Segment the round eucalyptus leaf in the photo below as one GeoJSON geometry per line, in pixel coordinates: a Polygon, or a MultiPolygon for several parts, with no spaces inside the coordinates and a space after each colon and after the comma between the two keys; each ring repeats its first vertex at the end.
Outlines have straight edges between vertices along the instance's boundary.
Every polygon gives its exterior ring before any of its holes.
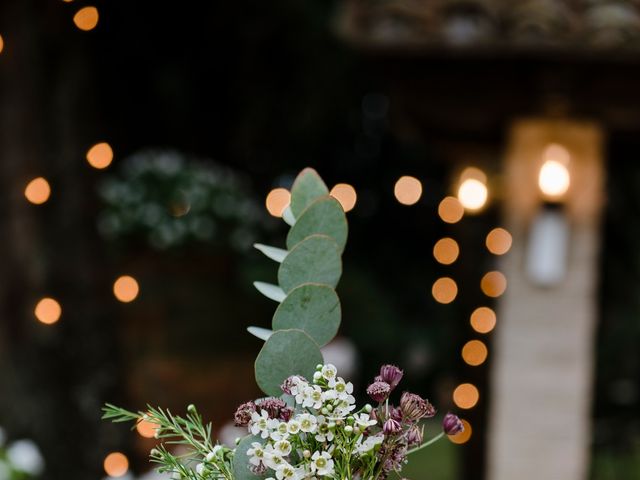
{"type": "Polygon", "coordinates": [[[328,285],[335,288],[340,278],[342,271],[342,262],[338,246],[335,241],[326,235],[314,234],[306,238],[295,246],[284,259],[278,269],[278,282],[283,291],[288,294],[292,289],[304,283],[316,283],[328,285]]]}
{"type": "Polygon", "coordinates": [[[252,473],[249,468],[250,464],[247,452],[250,449],[253,442],[258,442],[262,443],[265,441],[258,436],[248,435],[242,439],[236,448],[233,462],[234,480],[257,480],[265,478],[265,476],[258,476],[252,473]]]}
{"type": "Polygon", "coordinates": [[[294,246],[307,237],[313,234],[323,234],[329,236],[335,241],[341,253],[343,251],[347,240],[348,230],[346,216],[342,207],[336,199],[327,195],[316,200],[307,207],[290,230],[286,242],[288,250],[291,250],[294,246]]]}
{"type": "Polygon", "coordinates": [[[299,174],[292,185],[290,207],[293,215],[296,221],[304,210],[314,201],[318,198],[328,194],[329,190],[324,182],[315,170],[311,168],[305,168],[299,174]]]}
{"type": "Polygon", "coordinates": [[[323,346],[333,339],[337,332],[341,321],[341,308],[338,296],[332,288],[326,285],[314,284],[304,284],[293,289],[278,307],[274,315],[272,325],[274,331],[289,329],[300,329],[307,333],[319,346],[323,346]]]}
{"type": "Polygon", "coordinates": [[[284,380],[292,375],[301,375],[308,379],[312,378],[317,364],[322,363],[323,359],[319,347],[308,334],[301,330],[295,329],[283,330],[274,332],[264,344],[255,361],[255,375],[257,384],[266,395],[277,396],[282,394],[280,387],[284,380]]]}

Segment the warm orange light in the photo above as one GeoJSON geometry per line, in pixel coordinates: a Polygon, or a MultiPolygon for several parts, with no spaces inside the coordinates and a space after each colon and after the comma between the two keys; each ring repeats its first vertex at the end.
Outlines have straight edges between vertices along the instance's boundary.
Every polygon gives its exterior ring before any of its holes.
{"type": "Polygon", "coordinates": [[[479,180],[470,178],[462,182],[458,190],[458,199],[464,208],[473,212],[478,211],[485,206],[488,196],[488,190],[485,184],[479,180]]]}
{"type": "Polygon", "coordinates": [[[123,303],[127,303],[135,300],[138,295],[139,291],[139,287],[138,283],[135,278],[126,275],[118,278],[114,283],[113,288],[113,292],[116,298],[123,303]]]}
{"type": "Polygon", "coordinates": [[[1,35],[0,36],[0,54],[3,50],[4,46],[4,41],[1,35]]]}
{"type": "Polygon", "coordinates": [[[470,423],[464,419],[460,419],[464,427],[463,431],[455,435],[449,436],[448,437],[450,441],[456,444],[462,444],[466,443],[470,440],[472,433],[472,428],[470,423]]]}
{"type": "Polygon", "coordinates": [[[434,257],[439,263],[447,265],[451,264],[457,260],[459,253],[459,248],[458,244],[455,240],[451,238],[446,237],[441,239],[436,243],[434,247],[433,252],[434,257]]]}
{"type": "Polygon", "coordinates": [[[105,473],[111,477],[121,477],[125,475],[128,471],[129,467],[129,462],[126,456],[119,452],[112,452],[105,457],[103,464],[105,473]]]}
{"type": "Polygon", "coordinates": [[[444,198],[440,203],[438,209],[438,213],[440,217],[444,222],[452,224],[456,223],[462,219],[464,213],[464,209],[462,205],[457,198],[448,196],[444,198]]]}
{"type": "Polygon", "coordinates": [[[139,435],[145,438],[154,438],[158,425],[147,420],[140,420],[136,425],[136,429],[139,435]]]}
{"type": "Polygon", "coordinates": [[[86,158],[89,164],[93,167],[97,169],[103,169],[108,167],[112,162],[114,154],[112,149],[110,145],[106,142],[102,142],[94,145],[87,151],[86,158]]]}
{"type": "Polygon", "coordinates": [[[503,294],[507,287],[507,281],[505,276],[501,272],[495,271],[491,271],[484,275],[481,281],[481,289],[484,294],[490,297],[498,297],[503,294]]]}
{"type": "Polygon", "coordinates": [[[496,322],[496,316],[495,312],[491,309],[487,307],[479,307],[472,313],[470,319],[470,323],[472,327],[476,332],[485,334],[491,332],[495,328],[496,322]]]}
{"type": "Polygon", "coordinates": [[[340,203],[344,211],[348,212],[353,209],[356,203],[357,199],[357,195],[354,187],[348,184],[341,183],[336,185],[330,190],[330,195],[337,199],[340,203]]]}
{"type": "Polygon", "coordinates": [[[454,402],[459,408],[466,409],[470,409],[474,407],[477,403],[479,399],[479,392],[477,388],[473,384],[465,383],[460,385],[454,390],[453,394],[453,398],[454,402]]]}
{"type": "Polygon", "coordinates": [[[266,198],[265,204],[268,211],[272,216],[277,217],[282,217],[283,212],[289,205],[291,196],[289,191],[284,188],[275,188],[269,192],[266,198]]]}
{"type": "Polygon", "coordinates": [[[510,233],[506,230],[502,228],[495,228],[487,235],[486,240],[486,245],[488,250],[493,254],[498,255],[502,255],[508,252],[511,247],[512,243],[512,237],[510,233]]]}
{"type": "Polygon", "coordinates": [[[469,365],[474,366],[478,366],[485,362],[488,355],[488,350],[485,344],[479,340],[471,340],[464,345],[462,351],[462,357],[465,362],[469,365]]]}
{"type": "Polygon", "coordinates": [[[77,11],[73,18],[75,25],[81,30],[85,31],[89,31],[95,28],[98,23],[99,18],[99,14],[97,8],[92,6],[84,7],[77,11]]]}
{"type": "Polygon", "coordinates": [[[559,161],[553,160],[546,160],[540,170],[538,181],[539,187],[543,194],[552,199],[556,199],[562,197],[568,190],[570,186],[570,175],[567,167],[559,161]]]}
{"type": "Polygon", "coordinates": [[[477,180],[484,184],[488,183],[487,182],[487,176],[483,171],[478,168],[474,167],[466,167],[460,175],[459,182],[461,183],[468,179],[472,179],[477,180]]]}
{"type": "Polygon", "coordinates": [[[60,319],[62,311],[60,304],[54,298],[44,297],[36,305],[34,312],[37,320],[44,324],[49,325],[56,323],[60,319]]]}
{"type": "Polygon", "coordinates": [[[432,293],[433,297],[438,303],[447,304],[451,303],[456,297],[458,292],[458,288],[456,282],[452,279],[448,277],[442,277],[435,281],[432,287],[432,293]]]}
{"type": "Polygon", "coordinates": [[[401,176],[396,182],[394,188],[394,194],[399,203],[406,205],[412,205],[418,202],[422,195],[422,184],[417,178],[410,176],[401,176]]]}
{"type": "Polygon", "coordinates": [[[42,177],[37,177],[29,182],[26,187],[24,193],[27,200],[32,203],[37,205],[45,203],[49,199],[51,191],[50,185],[46,179],[42,177]]]}

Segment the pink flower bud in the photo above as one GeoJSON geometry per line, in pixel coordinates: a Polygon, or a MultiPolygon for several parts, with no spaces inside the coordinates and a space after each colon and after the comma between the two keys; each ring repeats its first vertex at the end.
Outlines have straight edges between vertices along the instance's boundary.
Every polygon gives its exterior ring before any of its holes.
{"type": "Polygon", "coordinates": [[[448,435],[455,435],[464,431],[464,426],[462,422],[459,417],[451,413],[447,413],[443,420],[443,428],[444,432],[448,435]]]}
{"type": "Polygon", "coordinates": [[[380,403],[387,399],[391,390],[391,389],[388,383],[380,381],[376,381],[370,385],[367,389],[367,394],[374,400],[379,403],[380,403]]]}
{"type": "Polygon", "coordinates": [[[392,365],[383,365],[380,370],[380,375],[379,375],[382,380],[390,385],[391,390],[395,389],[401,380],[403,376],[403,371],[396,366],[392,365]]]}
{"type": "Polygon", "coordinates": [[[240,427],[244,427],[248,425],[251,418],[252,413],[256,412],[256,406],[253,401],[249,401],[240,405],[237,409],[234,415],[234,424],[240,427]]]}
{"type": "Polygon", "coordinates": [[[383,433],[386,435],[394,435],[398,433],[402,430],[401,424],[396,420],[391,418],[387,419],[389,420],[386,420],[383,426],[383,433]]]}

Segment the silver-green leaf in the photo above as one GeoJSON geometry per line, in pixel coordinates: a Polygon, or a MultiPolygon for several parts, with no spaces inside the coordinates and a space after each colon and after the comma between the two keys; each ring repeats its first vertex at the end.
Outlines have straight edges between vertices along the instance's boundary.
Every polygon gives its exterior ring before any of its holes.
{"type": "Polygon", "coordinates": [[[311,380],[317,364],[322,363],[323,359],[319,348],[312,338],[302,330],[291,329],[277,331],[265,342],[255,361],[255,375],[257,384],[266,395],[277,396],[282,394],[280,386],[286,378],[292,375],[300,375],[311,380]]]}
{"type": "Polygon", "coordinates": [[[341,253],[344,249],[348,234],[348,229],[346,216],[342,207],[336,199],[327,195],[316,200],[307,207],[299,217],[287,236],[287,247],[290,251],[294,246],[307,237],[313,234],[323,234],[332,238],[338,246],[341,253]]]}
{"type": "Polygon", "coordinates": [[[251,327],[247,327],[247,331],[256,337],[262,340],[266,341],[273,333],[273,331],[269,329],[263,328],[262,327],[250,326],[251,327]]]}
{"type": "Polygon", "coordinates": [[[332,340],[336,334],[340,325],[341,317],[341,308],[339,299],[335,291],[326,285],[308,283],[301,285],[292,290],[278,307],[274,315],[272,325],[274,330],[299,329],[307,333],[319,346],[323,346],[332,340]]]}
{"type": "Polygon", "coordinates": [[[288,253],[287,250],[258,243],[253,246],[261,252],[266,256],[271,259],[279,263],[281,263],[288,253]]]}
{"type": "Polygon", "coordinates": [[[314,169],[310,168],[306,168],[300,172],[294,182],[291,191],[291,197],[290,208],[296,221],[304,210],[317,199],[323,196],[328,195],[329,191],[325,183],[314,169]]]}
{"type": "Polygon", "coordinates": [[[315,234],[306,238],[294,247],[280,265],[278,272],[278,282],[284,293],[288,293],[294,288],[305,283],[316,283],[328,285],[334,287],[338,284],[342,271],[342,263],[339,248],[335,241],[326,235],[315,234]]]}
{"type": "Polygon", "coordinates": [[[242,439],[236,448],[233,460],[233,464],[234,480],[257,480],[265,478],[265,476],[258,476],[252,473],[249,468],[250,466],[249,458],[246,451],[250,449],[253,442],[264,442],[259,436],[248,435],[242,439]]]}
{"type": "Polygon", "coordinates": [[[254,284],[255,288],[261,293],[268,298],[277,302],[281,302],[286,297],[286,293],[279,287],[275,285],[263,282],[257,281],[254,284]]]}

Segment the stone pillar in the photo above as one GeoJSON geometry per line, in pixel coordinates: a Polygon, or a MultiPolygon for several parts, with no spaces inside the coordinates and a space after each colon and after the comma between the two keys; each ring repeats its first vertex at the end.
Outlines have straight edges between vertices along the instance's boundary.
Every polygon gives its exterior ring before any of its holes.
{"type": "Polygon", "coordinates": [[[585,480],[588,475],[593,365],[593,338],[597,313],[596,298],[599,244],[599,225],[604,179],[602,153],[602,131],[593,123],[553,120],[522,120],[513,125],[505,158],[505,226],[513,235],[513,248],[502,260],[501,268],[508,280],[508,288],[498,304],[498,321],[495,335],[488,438],[488,480],[585,480]],[[534,285],[526,276],[525,257],[531,222],[543,204],[538,185],[538,176],[545,146],[556,142],[566,147],[571,154],[569,166],[571,185],[564,199],[564,209],[570,228],[566,275],[559,284],[545,288],[534,285]]]}

